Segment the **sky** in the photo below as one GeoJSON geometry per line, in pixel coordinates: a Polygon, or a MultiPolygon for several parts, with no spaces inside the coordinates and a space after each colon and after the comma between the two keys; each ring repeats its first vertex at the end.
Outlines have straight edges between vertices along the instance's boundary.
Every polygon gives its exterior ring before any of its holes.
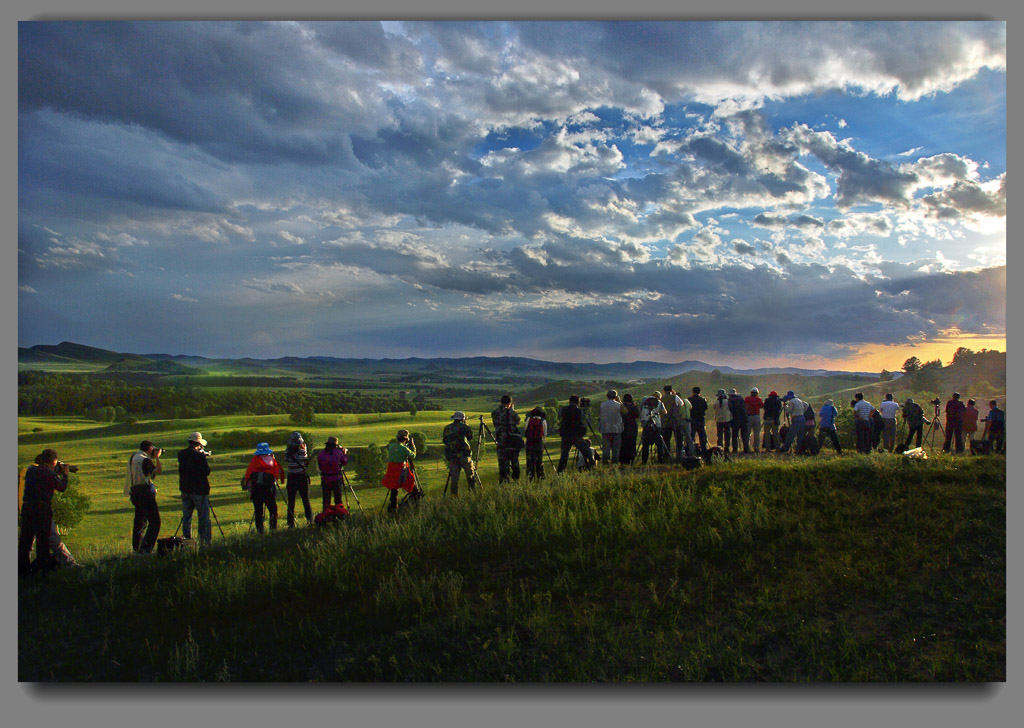
{"type": "Polygon", "coordinates": [[[325,356],[370,357],[512,355],[564,361],[701,360],[731,367],[791,366],[872,371],[898,369],[909,355],[948,362],[957,347],[1006,349],[1006,24],[994,21],[834,22],[111,22],[19,22],[18,49],[18,345],[72,341],[121,351],[231,357],[325,356]]]}

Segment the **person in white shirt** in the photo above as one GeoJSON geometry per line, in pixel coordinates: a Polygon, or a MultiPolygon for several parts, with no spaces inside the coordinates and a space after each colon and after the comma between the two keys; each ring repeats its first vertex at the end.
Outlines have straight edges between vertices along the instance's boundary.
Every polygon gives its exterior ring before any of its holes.
{"type": "Polygon", "coordinates": [[[612,389],[607,392],[605,401],[599,405],[599,427],[602,437],[602,461],[606,464],[619,464],[622,433],[624,428],[623,419],[623,412],[624,408],[619,398],[616,390],[612,389]]]}
{"type": "Polygon", "coordinates": [[[883,428],[883,449],[888,452],[892,452],[895,446],[896,434],[896,414],[900,407],[898,403],[894,401],[892,393],[888,393],[878,409],[882,418],[883,428]]]}
{"type": "Polygon", "coordinates": [[[871,439],[872,425],[871,416],[875,409],[869,402],[865,400],[862,393],[859,392],[854,395],[854,404],[853,408],[855,421],[855,431],[857,451],[866,454],[871,452],[871,439]]]}

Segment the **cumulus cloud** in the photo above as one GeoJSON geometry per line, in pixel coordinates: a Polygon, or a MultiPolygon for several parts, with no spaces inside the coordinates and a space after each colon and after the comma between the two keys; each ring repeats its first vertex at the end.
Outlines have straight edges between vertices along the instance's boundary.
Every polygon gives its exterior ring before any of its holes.
{"type": "MultiPolygon", "coordinates": [[[[663,333],[669,344],[727,347],[700,327],[729,326],[748,347],[771,317],[798,316],[814,303],[802,290],[808,280],[845,293],[846,299],[809,326],[800,346],[836,341],[840,318],[855,319],[853,336],[925,336],[951,317],[916,284],[930,274],[951,287],[998,283],[957,269],[1002,264],[1000,226],[1005,227],[1005,175],[998,152],[988,160],[953,149],[923,156],[911,130],[895,150],[860,137],[841,140],[824,128],[846,128],[847,111],[864,95],[905,110],[1005,66],[1005,23],[952,23],[236,22],[43,23],[23,23],[19,36],[19,278],[24,295],[58,267],[82,278],[78,293],[88,307],[99,275],[137,276],[158,290],[153,299],[193,303],[198,290],[237,310],[270,295],[282,310],[305,305],[323,316],[340,316],[375,331],[361,305],[374,298],[381,310],[412,309],[446,341],[445,316],[481,317],[515,335],[536,331],[535,342],[596,337],[602,320],[618,326],[633,350],[663,333]],[[834,91],[838,107],[823,116],[800,99],[834,91]],[[788,102],[784,128],[776,128],[778,101],[788,102]],[[895,292],[881,283],[898,279],[915,284],[895,292]]],[[[962,320],[990,328],[1002,325],[984,296],[962,320]]]]}

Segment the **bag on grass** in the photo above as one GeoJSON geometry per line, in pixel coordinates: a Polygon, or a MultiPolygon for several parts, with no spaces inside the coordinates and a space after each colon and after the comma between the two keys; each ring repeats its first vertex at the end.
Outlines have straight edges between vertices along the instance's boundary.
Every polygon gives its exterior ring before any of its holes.
{"type": "Polygon", "coordinates": [[[346,507],[340,503],[333,505],[329,505],[321,512],[314,517],[314,523],[319,526],[325,526],[334,523],[338,523],[348,517],[348,512],[346,507]]]}
{"type": "Polygon", "coordinates": [[[158,556],[165,556],[172,552],[183,548],[192,547],[196,545],[195,539],[187,539],[181,536],[172,536],[157,539],[157,552],[158,556]]]}

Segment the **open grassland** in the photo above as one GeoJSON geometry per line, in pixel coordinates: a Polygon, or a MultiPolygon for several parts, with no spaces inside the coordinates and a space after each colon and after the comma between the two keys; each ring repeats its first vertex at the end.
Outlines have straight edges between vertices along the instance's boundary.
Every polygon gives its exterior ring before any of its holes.
{"type": "MultiPolygon", "coordinates": [[[[487,480],[479,492],[441,499],[438,485],[417,508],[390,518],[371,507],[335,528],[286,530],[260,537],[238,528],[206,549],[160,558],[106,557],[82,568],[19,585],[19,680],[42,680],[855,681],[1005,681],[1005,459],[939,456],[921,462],[878,453],[870,456],[749,459],[686,472],[666,467],[576,474],[503,488],[487,480]]],[[[217,511],[226,511],[225,473],[218,472],[217,511]]],[[[123,509],[114,519],[125,532],[131,516],[123,509]]],[[[359,429],[344,430],[350,445],[359,429]]]]}
{"type": "MultiPolygon", "coordinates": [[[[91,499],[92,509],[64,540],[78,559],[86,561],[129,551],[133,509],[123,490],[127,460],[145,438],[165,448],[163,473],[155,479],[162,516],[161,535],[171,535],[180,518],[181,506],[178,487],[176,452],[185,446],[189,434],[198,429],[211,444],[211,503],[222,528],[229,533],[247,531],[252,514],[251,503],[239,483],[252,454],[252,449],[218,449],[217,440],[222,434],[240,430],[255,430],[266,434],[271,448],[282,456],[288,432],[298,429],[305,434],[311,450],[321,449],[328,436],[338,436],[343,446],[359,449],[370,444],[386,445],[401,427],[425,435],[429,449],[418,465],[426,491],[442,493],[447,473],[441,462],[441,430],[452,420],[449,412],[391,413],[329,415],[317,414],[315,425],[298,427],[285,415],[210,417],[192,420],[156,420],[105,425],[83,418],[19,417],[18,469],[26,468],[43,448],[54,447],[62,460],[80,467],[76,486],[91,499]]],[[[376,508],[385,493],[378,483],[365,483],[349,468],[348,477],[363,508],[376,508]]],[[[484,445],[480,473],[485,484],[497,481],[497,468],[493,445],[484,445]]],[[[310,466],[312,485],[310,494],[314,513],[318,512],[321,493],[315,465],[310,466]]],[[[477,433],[480,413],[468,412],[477,433]]],[[[358,504],[349,492],[353,510],[358,504]]],[[[278,502],[283,520],[283,503],[278,502]]]]}

